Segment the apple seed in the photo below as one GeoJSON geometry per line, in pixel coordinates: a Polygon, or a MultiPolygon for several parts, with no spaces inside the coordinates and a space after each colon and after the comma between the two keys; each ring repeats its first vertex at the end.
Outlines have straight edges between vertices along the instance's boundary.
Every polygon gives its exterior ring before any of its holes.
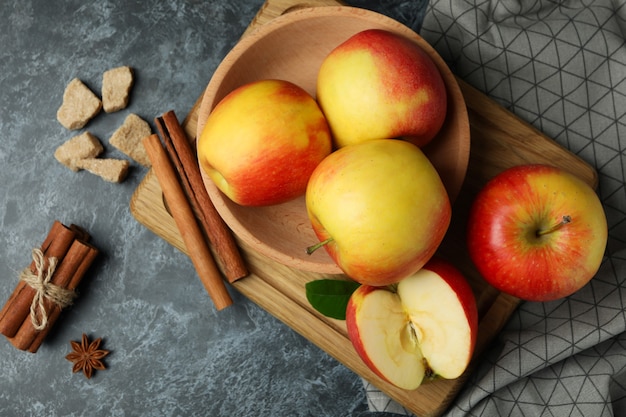
{"type": "Polygon", "coordinates": [[[414,353],[419,350],[419,341],[414,324],[409,321],[405,327],[400,335],[402,348],[407,352],[414,353]]]}

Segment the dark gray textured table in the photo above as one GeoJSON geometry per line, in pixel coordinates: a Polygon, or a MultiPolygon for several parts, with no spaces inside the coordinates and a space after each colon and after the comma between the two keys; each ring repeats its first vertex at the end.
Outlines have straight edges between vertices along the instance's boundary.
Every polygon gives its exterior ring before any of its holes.
{"type": "Polygon", "coordinates": [[[65,86],[75,76],[99,93],[103,71],[124,64],[136,69],[136,81],[128,108],[113,114],[102,113],[84,128],[101,139],[108,157],[125,158],[108,144],[108,138],[131,111],[153,124],[153,118],[172,108],[182,117],[188,113],[223,56],[229,51],[262,4],[262,0],[232,1],[168,0],[127,1],[121,0],[58,1],[30,0],[0,2],[0,299],[3,304],[16,286],[18,271],[29,264],[31,248],[40,245],[54,220],[85,226],[102,253],[81,284],[78,300],[65,311],[36,355],[16,350],[4,337],[0,337],[0,416],[298,416],[333,416],[360,415],[368,408],[360,378],[259,308],[233,291],[235,305],[219,313],[214,309],[188,258],[136,222],[129,210],[129,198],[147,171],[134,162],[128,178],[121,184],[110,184],[87,172],[72,173],[53,158],[55,148],[78,132],[69,132],[55,120],[65,86]],[[63,358],[70,350],[70,340],[79,340],[82,333],[105,339],[102,347],[112,352],[105,360],[108,368],[88,380],[81,374],[71,374],[71,363],[63,358]]]}
{"type": "MultiPolygon", "coordinates": [[[[86,127],[107,146],[105,156],[125,157],[107,145],[108,138],[131,111],[149,120],[173,108],[179,116],[187,114],[217,66],[261,6],[262,0],[232,2],[225,0],[119,0],[85,1],[5,0],[0,6],[0,303],[8,298],[16,284],[18,272],[30,262],[30,250],[42,242],[54,219],[88,228],[102,253],[81,286],[78,301],[59,318],[54,331],[35,355],[19,351],[0,336],[0,416],[366,416],[366,395],[360,378],[234,291],[235,305],[216,313],[188,258],[136,222],[129,212],[129,199],[147,170],[135,164],[125,182],[113,185],[85,172],[73,173],[53,158],[55,148],[76,133],[65,130],[55,119],[65,85],[76,76],[98,92],[103,71],[122,64],[134,67],[137,77],[129,108],[114,114],[101,114],[86,127]],[[83,332],[104,339],[107,368],[90,380],[71,372],[71,364],[63,358],[83,332]]],[[[599,191],[610,224],[607,256],[597,278],[572,297],[549,303],[524,303],[455,402],[449,416],[623,415],[626,408],[625,260],[626,188],[623,102],[625,94],[624,2],[467,2],[460,0],[431,0],[426,19],[422,23],[424,0],[353,0],[351,4],[378,9],[419,31],[445,57],[454,72],[598,168],[600,179],[599,191]],[[574,84],[551,82],[564,79],[574,84]]]]}

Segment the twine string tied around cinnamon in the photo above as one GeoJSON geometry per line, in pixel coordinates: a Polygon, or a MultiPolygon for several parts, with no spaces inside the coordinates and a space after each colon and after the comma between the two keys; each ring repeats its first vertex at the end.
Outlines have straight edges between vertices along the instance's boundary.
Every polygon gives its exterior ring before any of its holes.
{"type": "Polygon", "coordinates": [[[48,258],[48,267],[45,269],[45,256],[40,249],[34,248],[32,254],[36,273],[33,273],[29,267],[25,268],[20,275],[20,279],[35,290],[35,294],[30,307],[30,317],[33,325],[36,330],[42,330],[47,326],[48,320],[47,312],[43,300],[47,299],[58,306],[62,309],[72,304],[76,295],[75,291],[66,289],[51,282],[53,276],[57,265],[57,258],[53,257],[48,258]]]}

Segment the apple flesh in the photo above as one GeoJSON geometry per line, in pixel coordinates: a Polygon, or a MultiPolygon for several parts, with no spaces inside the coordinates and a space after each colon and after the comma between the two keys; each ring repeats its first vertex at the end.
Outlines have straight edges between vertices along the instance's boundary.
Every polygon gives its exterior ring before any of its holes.
{"type": "Polygon", "coordinates": [[[521,299],[532,301],[548,301],[558,299],[572,294],[587,284],[599,269],[606,247],[608,230],[606,218],[601,202],[593,189],[579,178],[559,168],[545,165],[528,164],[510,168],[497,175],[486,184],[477,196],[471,207],[467,234],[469,254],[477,268],[487,282],[498,289],[521,299]]]}
{"type": "Polygon", "coordinates": [[[441,129],[447,114],[447,91],[442,75],[433,60],[423,48],[408,38],[384,30],[372,29],[359,32],[331,51],[321,64],[317,80],[317,99],[330,125],[335,145],[341,147],[365,140],[388,138],[404,138],[421,147],[431,141],[441,129]]]}
{"type": "Polygon", "coordinates": [[[329,128],[324,116],[313,97],[297,85],[283,80],[261,80],[244,85],[236,89],[222,99],[210,114],[198,140],[198,153],[200,166],[222,192],[237,204],[248,206],[265,206],[284,202],[304,194],[309,177],[319,162],[331,152],[332,145],[329,128]]]}
{"type": "Polygon", "coordinates": [[[377,375],[386,381],[403,389],[412,390],[420,386],[426,377],[432,374],[448,379],[457,378],[465,371],[471,360],[475,348],[478,325],[478,317],[475,297],[463,274],[450,264],[434,257],[423,269],[399,282],[396,289],[362,285],[351,296],[346,311],[346,322],[348,335],[357,353],[368,367],[377,375]]]}
{"type": "Polygon", "coordinates": [[[442,241],[450,222],[451,208],[447,192],[436,170],[428,159],[418,147],[408,142],[391,139],[381,139],[368,141],[344,147],[332,153],[321,162],[311,176],[306,193],[306,208],[314,231],[325,249],[345,274],[359,283],[377,286],[383,286],[395,283],[419,270],[433,255],[442,241]]]}
{"type": "Polygon", "coordinates": [[[397,294],[387,289],[372,286],[362,285],[352,295],[348,303],[346,314],[346,323],[349,337],[356,351],[368,368],[381,378],[390,383],[403,389],[412,390],[420,386],[426,374],[426,365],[421,351],[417,346],[416,338],[407,315],[397,294]]]}

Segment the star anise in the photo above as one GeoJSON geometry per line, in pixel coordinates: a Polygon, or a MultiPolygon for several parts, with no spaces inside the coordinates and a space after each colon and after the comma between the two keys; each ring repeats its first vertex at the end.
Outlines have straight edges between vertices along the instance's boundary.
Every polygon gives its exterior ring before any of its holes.
{"type": "Polygon", "coordinates": [[[73,351],[64,358],[74,363],[72,370],[73,374],[82,370],[87,379],[91,378],[95,370],[102,370],[107,369],[102,360],[102,359],[109,354],[109,350],[99,349],[102,339],[98,338],[94,341],[90,343],[86,334],[82,334],[82,342],[70,341],[73,351]]]}

